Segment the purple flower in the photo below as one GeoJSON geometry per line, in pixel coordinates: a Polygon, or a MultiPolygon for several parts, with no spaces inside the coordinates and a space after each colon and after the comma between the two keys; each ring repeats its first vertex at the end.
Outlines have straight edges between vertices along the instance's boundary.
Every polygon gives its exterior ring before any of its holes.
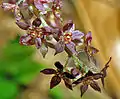
{"type": "Polygon", "coordinates": [[[54,74],[54,75],[51,80],[50,85],[50,89],[51,89],[58,85],[61,81],[62,78],[64,82],[66,87],[70,89],[71,91],[72,89],[72,85],[70,79],[74,79],[74,76],[71,74],[67,72],[64,72],[63,70],[63,66],[60,62],[56,62],[55,65],[57,68],[57,70],[49,68],[45,69],[39,72],[49,75],[50,73],[50,75],[53,74],[54,74]]]}
{"type": "Polygon", "coordinates": [[[76,45],[79,43],[81,43],[81,39],[84,35],[85,34],[79,31],[80,30],[75,30],[75,25],[70,21],[66,24],[65,24],[61,32],[59,33],[61,33],[59,37],[59,40],[55,46],[56,52],[55,54],[59,53],[63,51],[64,51],[65,47],[67,47],[67,49],[71,51],[73,55],[74,54],[76,53],[75,46],[76,45]]]}
{"type": "Polygon", "coordinates": [[[20,41],[19,41],[21,45],[26,45],[27,46],[31,45],[35,45],[37,49],[40,49],[40,51],[42,54],[44,58],[45,56],[48,51],[48,47],[46,43],[47,37],[52,34],[50,28],[48,27],[39,28],[39,27],[41,24],[41,20],[38,18],[37,18],[32,22],[32,26],[30,26],[26,23],[17,21],[16,24],[22,29],[27,30],[27,34],[26,34],[22,36],[21,35],[20,41]]]}
{"type": "Polygon", "coordinates": [[[36,8],[42,12],[43,14],[46,13],[47,9],[49,9],[49,3],[53,2],[55,0],[34,0],[34,4],[36,8]]]}

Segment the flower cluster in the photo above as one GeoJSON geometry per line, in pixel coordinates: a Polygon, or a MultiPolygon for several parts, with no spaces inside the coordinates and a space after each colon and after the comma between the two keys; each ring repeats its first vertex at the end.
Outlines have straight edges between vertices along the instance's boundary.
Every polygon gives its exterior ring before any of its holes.
{"type": "Polygon", "coordinates": [[[76,85],[81,84],[82,84],[80,88],[82,97],[88,88],[89,84],[95,90],[100,92],[101,90],[99,86],[96,81],[96,80],[101,79],[103,86],[104,84],[104,78],[106,77],[106,73],[108,66],[109,68],[109,62],[111,61],[111,57],[110,59],[105,66],[101,71],[97,68],[96,63],[94,56],[93,55],[100,51],[91,45],[92,37],[90,30],[86,35],[82,32],[78,30],[75,29],[75,25],[72,20],[68,20],[66,23],[64,22],[62,16],[61,18],[61,13],[63,4],[63,0],[8,0],[8,2],[2,2],[1,7],[6,11],[10,11],[14,14],[15,20],[16,25],[21,29],[25,31],[26,33],[20,37],[19,43],[22,45],[26,46],[30,46],[35,45],[37,49],[39,49],[44,58],[45,57],[48,51],[48,47],[52,48],[56,51],[54,55],[59,54],[64,51],[68,54],[68,60],[67,60],[65,65],[63,66],[59,61],[54,63],[57,68],[57,70],[49,68],[43,70],[40,72],[49,75],[47,74],[52,74],[54,75],[51,80],[50,85],[50,89],[54,88],[57,85],[63,80],[65,84],[66,87],[72,90],[76,85]],[[81,51],[87,55],[87,56],[86,60],[84,62],[83,59],[80,55],[80,51],[81,51]],[[78,46],[82,46],[80,50],[78,51],[77,48],[78,46]],[[69,65],[70,61],[72,64],[71,68],[69,65]],[[86,61],[88,61],[87,65],[85,62],[86,61]]]}

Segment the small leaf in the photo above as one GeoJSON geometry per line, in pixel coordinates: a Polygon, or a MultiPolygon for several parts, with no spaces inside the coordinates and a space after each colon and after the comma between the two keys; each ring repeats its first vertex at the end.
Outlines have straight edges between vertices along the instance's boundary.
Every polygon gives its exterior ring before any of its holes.
{"type": "Polygon", "coordinates": [[[56,86],[61,82],[61,78],[60,77],[56,75],[57,76],[53,76],[50,83],[50,89],[54,88],[56,86]]]}
{"type": "Polygon", "coordinates": [[[56,61],[54,65],[58,68],[58,69],[62,71],[63,69],[63,65],[58,61],[57,63],[56,61]]]}
{"type": "Polygon", "coordinates": [[[81,93],[81,98],[86,91],[87,91],[88,87],[88,85],[86,83],[85,85],[81,85],[80,89],[81,93]]]}
{"type": "Polygon", "coordinates": [[[97,82],[93,81],[90,85],[93,89],[99,92],[101,92],[101,90],[97,82]]]}
{"type": "Polygon", "coordinates": [[[64,76],[70,79],[74,79],[75,77],[71,74],[67,72],[64,72],[63,75],[66,75],[64,76]]]}
{"type": "Polygon", "coordinates": [[[72,87],[71,81],[67,78],[63,78],[65,85],[65,86],[71,90],[73,90],[72,87]]]}
{"type": "Polygon", "coordinates": [[[49,69],[45,69],[41,71],[39,71],[45,74],[56,74],[56,71],[53,69],[47,68],[49,69]]]}

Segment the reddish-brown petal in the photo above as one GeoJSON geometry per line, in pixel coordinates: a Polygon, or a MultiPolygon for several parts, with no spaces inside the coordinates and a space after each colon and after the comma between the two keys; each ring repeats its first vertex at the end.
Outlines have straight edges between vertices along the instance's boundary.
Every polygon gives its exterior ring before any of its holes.
{"type": "Polygon", "coordinates": [[[99,92],[101,92],[101,90],[97,82],[93,81],[90,85],[93,89],[99,92]]]}
{"type": "Polygon", "coordinates": [[[81,95],[81,98],[87,90],[88,89],[88,85],[86,84],[85,85],[81,85],[80,87],[81,95]]]}
{"type": "Polygon", "coordinates": [[[61,82],[61,78],[58,76],[56,75],[52,77],[50,84],[50,89],[54,88],[56,86],[61,82]]]}
{"type": "Polygon", "coordinates": [[[39,72],[46,74],[56,74],[56,71],[54,69],[48,68],[49,69],[45,69],[39,72]]]}

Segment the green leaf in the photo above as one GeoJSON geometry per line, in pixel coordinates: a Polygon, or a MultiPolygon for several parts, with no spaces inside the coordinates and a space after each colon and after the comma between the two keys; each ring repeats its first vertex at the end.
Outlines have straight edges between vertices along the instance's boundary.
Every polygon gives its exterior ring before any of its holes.
{"type": "Polygon", "coordinates": [[[0,99],[9,99],[15,97],[16,97],[16,96],[18,92],[18,90],[16,84],[10,81],[4,80],[0,80],[0,99]]]}

